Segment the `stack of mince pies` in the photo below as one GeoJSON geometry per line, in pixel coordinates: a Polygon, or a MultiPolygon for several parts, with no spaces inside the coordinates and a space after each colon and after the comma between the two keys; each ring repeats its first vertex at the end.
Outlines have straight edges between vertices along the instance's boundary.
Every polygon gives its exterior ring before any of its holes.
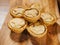
{"type": "Polygon", "coordinates": [[[11,30],[12,31],[16,33],[22,33],[26,28],[27,30],[31,36],[41,38],[39,37],[44,37],[42,36],[46,35],[48,29],[47,26],[53,25],[56,21],[57,19],[55,14],[48,12],[44,12],[46,11],[41,12],[42,9],[41,9],[39,4],[33,4],[28,8],[21,7],[19,6],[15,7],[10,10],[10,13],[13,18],[13,19],[8,22],[8,26],[11,30]],[[42,22],[41,23],[41,21],[42,21],[42,22]]]}

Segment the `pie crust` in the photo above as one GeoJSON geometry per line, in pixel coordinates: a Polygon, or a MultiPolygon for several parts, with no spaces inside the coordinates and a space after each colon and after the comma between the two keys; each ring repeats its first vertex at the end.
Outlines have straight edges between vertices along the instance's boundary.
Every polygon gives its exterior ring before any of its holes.
{"type": "Polygon", "coordinates": [[[56,22],[57,18],[56,15],[50,13],[44,12],[46,13],[41,13],[41,19],[43,20],[44,24],[48,25],[46,26],[52,25],[56,22]]]}
{"type": "Polygon", "coordinates": [[[38,11],[38,10],[34,8],[29,8],[31,9],[26,9],[24,12],[24,18],[29,22],[35,23],[36,21],[40,19],[40,11],[38,11]]]}
{"type": "Polygon", "coordinates": [[[10,12],[11,15],[16,18],[23,17],[23,13],[25,9],[21,7],[15,7],[11,9],[10,12]]]}
{"type": "Polygon", "coordinates": [[[44,25],[37,22],[27,27],[27,30],[30,34],[31,35],[34,37],[38,37],[39,38],[44,36],[47,32],[47,27],[44,25]]]}
{"type": "Polygon", "coordinates": [[[8,24],[8,27],[14,32],[19,33],[23,32],[27,25],[26,21],[24,19],[20,18],[15,18],[11,20],[10,20],[8,24]]]}

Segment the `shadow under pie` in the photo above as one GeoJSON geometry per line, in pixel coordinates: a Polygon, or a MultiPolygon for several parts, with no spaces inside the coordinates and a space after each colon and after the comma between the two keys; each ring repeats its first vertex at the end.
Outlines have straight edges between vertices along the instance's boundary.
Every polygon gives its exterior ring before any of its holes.
{"type": "Polygon", "coordinates": [[[56,40],[58,40],[57,37],[58,32],[57,31],[57,27],[58,25],[56,23],[51,26],[48,26],[48,30],[47,37],[47,45],[58,45],[60,43],[56,40]]]}
{"type": "Polygon", "coordinates": [[[18,42],[23,42],[27,40],[28,40],[28,34],[26,30],[25,30],[20,34],[21,33],[16,33],[12,31],[11,32],[10,36],[13,41],[18,42]]]}

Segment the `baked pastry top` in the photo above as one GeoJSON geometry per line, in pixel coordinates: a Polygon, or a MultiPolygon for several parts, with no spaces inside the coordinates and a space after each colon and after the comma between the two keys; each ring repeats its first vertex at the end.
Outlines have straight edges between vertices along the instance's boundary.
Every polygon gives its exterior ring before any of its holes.
{"type": "Polygon", "coordinates": [[[41,37],[42,36],[47,32],[46,27],[45,25],[41,24],[38,22],[36,23],[31,25],[27,27],[28,32],[33,36],[36,37],[41,37]]]}
{"type": "Polygon", "coordinates": [[[36,34],[40,34],[44,33],[45,29],[46,28],[42,25],[36,26],[31,25],[33,26],[30,26],[29,28],[32,32],[36,34]]]}
{"type": "Polygon", "coordinates": [[[49,13],[41,13],[41,17],[43,20],[45,24],[50,25],[55,23],[56,21],[56,16],[49,13]]]}
{"type": "Polygon", "coordinates": [[[25,9],[21,7],[16,7],[12,9],[11,8],[11,12],[10,10],[12,16],[17,17],[22,17],[23,13],[25,9]]]}
{"type": "Polygon", "coordinates": [[[28,9],[24,12],[25,16],[30,17],[36,17],[38,15],[38,11],[37,10],[32,8],[33,9],[28,9]]]}
{"type": "Polygon", "coordinates": [[[27,25],[26,21],[24,19],[20,18],[15,18],[9,21],[11,22],[8,23],[8,27],[14,32],[16,33],[20,33],[24,31],[27,25]]]}
{"type": "Polygon", "coordinates": [[[42,13],[41,16],[42,19],[48,23],[49,22],[54,20],[53,16],[52,16],[48,13],[42,13]]]}
{"type": "Polygon", "coordinates": [[[8,23],[12,26],[10,27],[16,28],[20,28],[25,25],[25,20],[20,18],[21,19],[18,18],[16,18],[12,20],[8,23]]]}

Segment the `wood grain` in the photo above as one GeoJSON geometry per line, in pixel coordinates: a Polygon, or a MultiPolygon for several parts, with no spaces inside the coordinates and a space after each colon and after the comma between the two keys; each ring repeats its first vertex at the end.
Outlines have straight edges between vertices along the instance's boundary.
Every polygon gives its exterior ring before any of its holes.
{"type": "MultiPolygon", "coordinates": [[[[10,29],[7,27],[7,24],[9,22],[9,20],[11,20],[12,19],[12,16],[8,13],[7,17],[6,17],[6,19],[0,32],[0,45],[40,45],[38,44],[39,42],[36,42],[36,40],[31,40],[29,33],[26,31],[22,33],[22,37],[21,34],[16,34],[16,33],[10,31],[10,29]],[[21,42],[20,40],[22,40],[21,42]]],[[[52,12],[51,11],[57,15],[58,15],[57,17],[59,17],[59,14],[58,14],[58,8],[57,8],[57,4],[55,0],[39,0],[37,1],[37,0],[33,0],[33,1],[32,0],[12,0],[10,1],[10,5],[12,9],[12,7],[19,6],[19,5],[22,6],[23,5],[23,6],[26,6],[24,4],[29,4],[27,5],[29,7],[30,4],[38,2],[37,3],[40,3],[41,7],[46,7],[46,11],[52,12]],[[27,1],[27,2],[26,2],[27,1]],[[31,2],[32,1],[32,2],[31,2]],[[53,3],[54,2],[54,3],[53,3]]],[[[48,32],[46,37],[48,38],[46,39],[46,44],[45,45],[59,45],[58,37],[57,36],[58,33],[57,33],[57,27],[59,26],[56,23],[54,25],[48,27],[48,32]]],[[[45,43],[42,41],[41,42],[45,43]]]]}

